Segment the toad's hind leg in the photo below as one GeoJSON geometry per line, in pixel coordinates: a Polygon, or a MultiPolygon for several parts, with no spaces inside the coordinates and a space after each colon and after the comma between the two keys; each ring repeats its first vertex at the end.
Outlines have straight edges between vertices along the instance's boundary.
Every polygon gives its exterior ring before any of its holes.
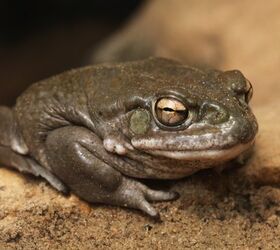
{"type": "Polygon", "coordinates": [[[62,192],[67,193],[67,187],[54,175],[50,171],[43,167],[39,165],[36,161],[29,157],[28,153],[28,149],[23,140],[20,134],[18,133],[16,120],[15,120],[12,109],[8,108],[9,107],[0,106],[0,162],[1,166],[0,167],[4,166],[11,167],[21,172],[31,174],[36,176],[40,176],[47,180],[53,187],[62,192]]]}
{"type": "Polygon", "coordinates": [[[76,126],[69,126],[53,130],[48,136],[46,142],[46,152],[48,164],[54,173],[65,183],[69,186],[71,190],[82,198],[90,202],[96,202],[105,203],[113,205],[125,206],[139,209],[154,217],[158,217],[158,214],[148,201],[158,201],[171,200],[177,197],[177,193],[152,190],[136,180],[126,177],[108,164],[121,164],[121,159],[105,150],[101,139],[92,132],[85,128],[76,126]]]}
{"type": "Polygon", "coordinates": [[[75,193],[84,199],[90,202],[104,202],[104,196],[109,200],[110,193],[115,191],[119,186],[122,180],[122,175],[107,164],[102,160],[107,154],[103,148],[99,138],[93,133],[82,127],[69,126],[57,129],[49,133],[46,142],[46,153],[48,164],[54,173],[66,183],[71,189],[75,193]],[[95,152],[90,152],[87,148],[88,144],[95,152]]]}

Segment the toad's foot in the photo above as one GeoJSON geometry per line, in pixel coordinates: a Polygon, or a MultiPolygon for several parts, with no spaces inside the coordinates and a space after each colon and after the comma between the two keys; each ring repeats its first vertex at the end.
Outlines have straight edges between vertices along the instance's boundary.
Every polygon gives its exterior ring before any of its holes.
{"type": "Polygon", "coordinates": [[[154,218],[159,219],[159,214],[149,202],[158,201],[169,201],[177,199],[180,195],[176,192],[170,191],[163,191],[153,190],[149,188],[143,184],[135,180],[126,178],[124,177],[122,183],[118,189],[114,193],[111,201],[117,205],[139,209],[154,218]]]}

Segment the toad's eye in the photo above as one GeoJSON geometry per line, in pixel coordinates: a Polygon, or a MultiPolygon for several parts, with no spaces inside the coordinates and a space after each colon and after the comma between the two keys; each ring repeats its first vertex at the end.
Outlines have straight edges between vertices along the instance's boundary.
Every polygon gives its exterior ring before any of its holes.
{"type": "Polygon", "coordinates": [[[173,98],[162,98],[157,101],[157,102],[155,106],[155,113],[159,122],[166,126],[176,126],[182,124],[188,117],[188,110],[185,105],[181,102],[173,98]]]}
{"type": "Polygon", "coordinates": [[[246,86],[245,99],[246,103],[250,103],[249,102],[251,99],[253,95],[253,89],[251,84],[247,79],[246,82],[246,86]]]}

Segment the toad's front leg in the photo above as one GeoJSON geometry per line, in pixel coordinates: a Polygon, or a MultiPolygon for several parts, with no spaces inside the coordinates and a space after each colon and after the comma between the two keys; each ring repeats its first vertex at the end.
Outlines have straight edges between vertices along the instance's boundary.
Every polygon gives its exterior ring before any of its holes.
{"type": "Polygon", "coordinates": [[[46,142],[46,151],[48,162],[54,172],[63,182],[69,186],[72,191],[82,198],[90,202],[97,202],[128,207],[139,209],[153,217],[158,217],[157,211],[152,207],[148,201],[164,201],[176,199],[177,194],[173,192],[156,191],[149,188],[137,181],[126,177],[109,165],[117,156],[109,153],[104,149],[103,144],[100,138],[86,128],[74,126],[70,126],[57,129],[51,132],[48,136],[46,142]]]}

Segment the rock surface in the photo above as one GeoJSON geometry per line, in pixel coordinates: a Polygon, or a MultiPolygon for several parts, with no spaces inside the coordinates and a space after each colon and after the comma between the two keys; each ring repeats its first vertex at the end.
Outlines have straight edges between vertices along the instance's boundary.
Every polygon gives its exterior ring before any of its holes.
{"type": "Polygon", "coordinates": [[[280,184],[280,126],[279,128],[280,120],[279,116],[280,112],[280,107],[279,102],[273,102],[258,108],[254,112],[258,119],[260,132],[257,138],[257,144],[255,150],[254,157],[251,159],[249,164],[242,170],[249,179],[255,182],[262,184],[280,184]]]}

